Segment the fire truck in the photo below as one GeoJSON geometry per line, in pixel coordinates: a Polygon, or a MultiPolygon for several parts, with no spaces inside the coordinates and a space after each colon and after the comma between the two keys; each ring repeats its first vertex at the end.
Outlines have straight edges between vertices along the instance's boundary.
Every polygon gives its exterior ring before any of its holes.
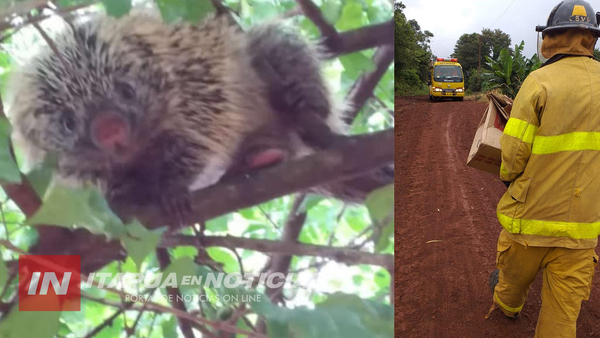
{"type": "Polygon", "coordinates": [[[436,101],[444,99],[450,99],[459,101],[463,101],[465,93],[464,82],[464,77],[461,66],[456,58],[438,58],[434,61],[431,61],[430,66],[429,79],[428,83],[429,87],[429,97],[431,101],[436,101]]]}

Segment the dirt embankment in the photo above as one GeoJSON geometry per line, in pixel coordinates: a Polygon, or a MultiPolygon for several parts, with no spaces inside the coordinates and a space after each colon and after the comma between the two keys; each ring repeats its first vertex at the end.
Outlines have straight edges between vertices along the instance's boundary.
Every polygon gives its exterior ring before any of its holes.
{"type": "MultiPolygon", "coordinates": [[[[493,175],[466,166],[466,161],[474,134],[487,104],[472,101],[431,103],[426,96],[396,98],[396,167],[396,230],[395,275],[396,337],[461,337],[533,337],[540,306],[541,272],[533,286],[520,318],[514,321],[504,318],[498,310],[487,320],[483,319],[493,301],[488,285],[488,274],[495,268],[496,240],[501,229],[495,215],[496,204],[505,190],[504,185],[493,175]]],[[[590,300],[583,303],[578,323],[578,337],[600,337],[600,283],[596,277],[590,300]]]]}

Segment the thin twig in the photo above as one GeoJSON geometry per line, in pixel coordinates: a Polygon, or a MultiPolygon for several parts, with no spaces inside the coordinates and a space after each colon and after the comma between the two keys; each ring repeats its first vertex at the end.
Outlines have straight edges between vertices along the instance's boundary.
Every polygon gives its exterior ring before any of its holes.
{"type": "Polygon", "coordinates": [[[373,58],[376,68],[371,72],[366,72],[359,77],[349,92],[346,98],[347,105],[352,108],[347,113],[345,119],[346,123],[351,124],[369,98],[373,96],[374,89],[386,72],[393,61],[394,53],[394,45],[386,45],[378,49],[373,58]]]}
{"type": "MultiPolygon", "coordinates": [[[[181,311],[186,313],[187,310],[181,296],[181,294],[178,288],[168,286],[166,290],[173,307],[181,311]]],[[[167,249],[163,248],[156,249],[157,258],[162,272],[171,264],[171,260],[167,249]]],[[[179,318],[179,326],[185,338],[194,338],[194,334],[190,323],[186,320],[179,318]]]]}
{"type": "Polygon", "coordinates": [[[128,333],[127,337],[130,337],[134,335],[135,334],[135,330],[140,320],[146,309],[146,308],[145,304],[139,312],[132,326],[131,327],[126,329],[126,330],[128,333]]]}
{"type": "Polygon", "coordinates": [[[263,208],[259,205],[258,204],[258,208],[265,217],[274,227],[274,228],[278,229],[279,227],[272,219],[269,214],[265,212],[263,208]]]}
{"type": "MultiPolygon", "coordinates": [[[[134,299],[136,303],[140,303],[146,306],[149,311],[154,311],[162,313],[168,313],[200,325],[209,325],[218,330],[236,334],[244,334],[250,337],[261,338],[266,338],[266,336],[256,334],[252,332],[234,327],[226,323],[219,321],[213,321],[191,315],[184,311],[174,308],[166,306],[153,302],[147,302],[124,291],[99,284],[96,280],[91,280],[91,285],[101,289],[130,299],[134,299]]],[[[38,257],[30,258],[54,271],[63,271],[64,267],[58,265],[51,261],[38,257]]],[[[119,308],[123,308],[123,304],[112,301],[97,298],[86,294],[82,291],[81,296],[88,299],[119,308]]],[[[3,246],[15,252],[24,255],[29,254],[6,240],[0,239],[0,246],[3,246]]],[[[88,276],[84,274],[78,274],[79,280],[89,280],[88,276]]],[[[139,311],[143,308],[140,306],[133,306],[131,309],[139,311]]]]}
{"type": "MultiPolygon", "coordinates": [[[[112,325],[113,321],[122,313],[131,308],[135,304],[132,302],[126,302],[123,307],[118,309],[115,313],[106,319],[100,324],[82,338],[91,338],[95,336],[100,332],[106,327],[112,325]]],[[[145,295],[153,293],[157,289],[155,288],[146,290],[143,294],[145,295]]],[[[97,299],[92,299],[90,300],[97,301],[97,299]]]]}
{"type": "Polygon", "coordinates": [[[338,37],[338,33],[334,26],[326,20],[318,6],[314,4],[311,0],[295,0],[304,15],[314,23],[317,27],[321,33],[324,38],[334,40],[338,37]]]}
{"type": "MultiPolygon", "coordinates": [[[[206,236],[205,239],[204,247],[232,247],[257,251],[267,253],[303,256],[320,257],[331,259],[338,262],[350,265],[365,264],[386,267],[393,265],[393,256],[388,254],[375,254],[344,247],[332,247],[302,243],[293,243],[280,241],[244,238],[229,236],[206,236]]],[[[176,235],[171,237],[163,239],[159,245],[160,247],[195,246],[195,241],[193,236],[180,235],[176,235]]]]}

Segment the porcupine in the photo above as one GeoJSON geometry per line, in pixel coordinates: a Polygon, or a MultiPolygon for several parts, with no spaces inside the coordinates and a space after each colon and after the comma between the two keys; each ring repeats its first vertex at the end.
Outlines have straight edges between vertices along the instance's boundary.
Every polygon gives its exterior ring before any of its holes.
{"type": "Polygon", "coordinates": [[[159,19],[146,15],[132,15],[119,19],[101,17],[67,30],[53,41],[57,48],[47,48],[17,73],[10,115],[15,128],[15,138],[35,160],[48,153],[57,154],[57,171],[60,177],[80,182],[91,181],[98,185],[109,197],[137,203],[164,202],[215,183],[238,161],[250,167],[258,167],[299,155],[307,149],[300,140],[307,129],[297,124],[309,113],[323,123],[325,132],[343,133],[340,109],[335,109],[320,70],[320,61],[315,48],[298,35],[277,24],[262,25],[245,32],[222,17],[210,17],[197,25],[185,24],[167,25],[159,19]]]}

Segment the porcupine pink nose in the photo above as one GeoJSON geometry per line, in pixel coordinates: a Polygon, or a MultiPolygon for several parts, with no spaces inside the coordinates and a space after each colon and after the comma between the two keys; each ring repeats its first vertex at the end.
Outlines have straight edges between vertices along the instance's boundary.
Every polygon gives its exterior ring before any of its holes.
{"type": "Polygon", "coordinates": [[[117,155],[125,149],[129,142],[129,129],[125,120],[120,117],[110,113],[99,113],[93,120],[91,124],[91,129],[92,139],[97,147],[106,152],[117,155]]]}

